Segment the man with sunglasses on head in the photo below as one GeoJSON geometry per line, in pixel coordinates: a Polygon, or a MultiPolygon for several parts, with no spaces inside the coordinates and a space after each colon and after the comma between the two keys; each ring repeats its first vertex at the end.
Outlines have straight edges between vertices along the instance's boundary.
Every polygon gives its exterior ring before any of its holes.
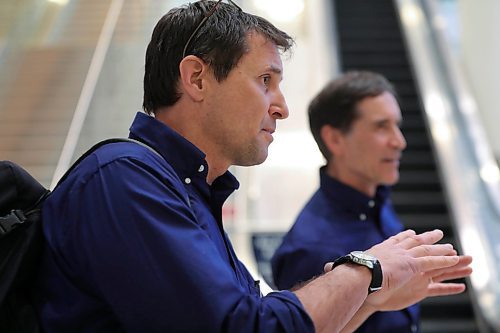
{"type": "MultiPolygon", "coordinates": [[[[223,228],[222,203],[240,185],[228,169],[232,165],[249,166],[259,164],[266,159],[277,121],[288,117],[288,108],[279,86],[283,75],[281,55],[293,45],[291,38],[264,19],[244,12],[231,2],[199,1],[170,11],[157,23],[147,50],[144,83],[144,113],[138,113],[131,126],[129,137],[143,143],[124,142],[105,145],[85,159],[53,193],[44,206],[43,214],[46,243],[36,300],[44,332],[70,332],[336,332],[351,322],[363,321],[362,305],[391,308],[405,306],[426,296],[430,277],[469,274],[468,258],[457,256],[451,245],[432,245],[443,236],[438,230],[418,235],[409,230],[369,249],[354,261],[347,258],[333,269],[331,263],[325,266],[326,273],[297,290],[273,292],[262,297],[257,284],[237,257],[223,228]],[[402,291],[416,285],[423,286],[418,292],[409,294],[402,291]]],[[[464,286],[439,286],[439,292],[446,293],[464,286]]]]}

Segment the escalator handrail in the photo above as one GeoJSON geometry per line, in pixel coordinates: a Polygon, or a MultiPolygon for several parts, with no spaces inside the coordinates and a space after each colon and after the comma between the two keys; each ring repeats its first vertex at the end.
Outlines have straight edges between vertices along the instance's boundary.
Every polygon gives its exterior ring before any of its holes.
{"type": "Polygon", "coordinates": [[[448,50],[440,31],[431,24],[436,17],[432,2],[427,0],[396,0],[398,10],[422,99],[428,125],[454,224],[454,228],[464,252],[474,257],[473,267],[475,271],[471,277],[472,293],[475,310],[480,310],[480,321],[484,317],[489,327],[500,330],[500,289],[498,289],[500,255],[496,249],[496,243],[500,237],[500,184],[492,179],[489,183],[485,181],[484,170],[495,170],[496,164],[481,125],[473,97],[459,66],[448,50]]]}

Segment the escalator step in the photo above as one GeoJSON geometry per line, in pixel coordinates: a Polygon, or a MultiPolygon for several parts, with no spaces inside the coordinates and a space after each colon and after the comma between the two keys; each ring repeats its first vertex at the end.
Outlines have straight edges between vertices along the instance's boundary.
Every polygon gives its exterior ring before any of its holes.
{"type": "Polygon", "coordinates": [[[402,128],[403,132],[413,130],[426,131],[426,124],[424,120],[421,115],[409,114],[405,114],[403,115],[403,119],[402,128]]]}
{"type": "Polygon", "coordinates": [[[399,65],[403,66],[406,65],[406,59],[400,54],[365,54],[353,53],[351,54],[343,54],[342,60],[346,66],[376,66],[399,65]]]}

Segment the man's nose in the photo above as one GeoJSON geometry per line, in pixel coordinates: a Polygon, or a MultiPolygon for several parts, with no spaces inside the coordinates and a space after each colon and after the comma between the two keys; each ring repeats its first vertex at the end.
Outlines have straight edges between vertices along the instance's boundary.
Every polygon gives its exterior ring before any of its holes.
{"type": "Polygon", "coordinates": [[[406,140],[400,128],[398,127],[396,127],[394,131],[394,134],[392,138],[391,143],[393,146],[394,147],[398,149],[403,150],[406,148],[407,144],[406,140]]]}
{"type": "Polygon", "coordinates": [[[269,111],[271,116],[272,117],[276,119],[284,119],[288,118],[289,114],[289,110],[284,96],[281,91],[277,91],[275,99],[273,103],[272,103],[269,111]]]}

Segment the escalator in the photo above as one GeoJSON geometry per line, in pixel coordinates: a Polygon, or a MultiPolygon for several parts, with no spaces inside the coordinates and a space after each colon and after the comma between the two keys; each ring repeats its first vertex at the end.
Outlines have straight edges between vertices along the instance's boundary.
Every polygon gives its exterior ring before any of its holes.
{"type": "MultiPolygon", "coordinates": [[[[428,131],[422,104],[411,64],[407,52],[404,38],[395,5],[392,0],[334,0],[334,11],[337,35],[340,68],[342,72],[350,70],[369,70],[383,74],[393,83],[397,91],[402,112],[403,120],[402,130],[407,140],[407,146],[400,165],[400,181],[393,189],[392,199],[396,210],[406,228],[410,228],[420,232],[437,228],[442,229],[446,235],[445,242],[450,242],[460,249],[460,245],[455,235],[441,181],[428,131]]],[[[450,332],[459,332],[468,333],[479,332],[474,313],[470,294],[466,292],[460,295],[432,298],[422,301],[422,333],[450,332]]]]}

